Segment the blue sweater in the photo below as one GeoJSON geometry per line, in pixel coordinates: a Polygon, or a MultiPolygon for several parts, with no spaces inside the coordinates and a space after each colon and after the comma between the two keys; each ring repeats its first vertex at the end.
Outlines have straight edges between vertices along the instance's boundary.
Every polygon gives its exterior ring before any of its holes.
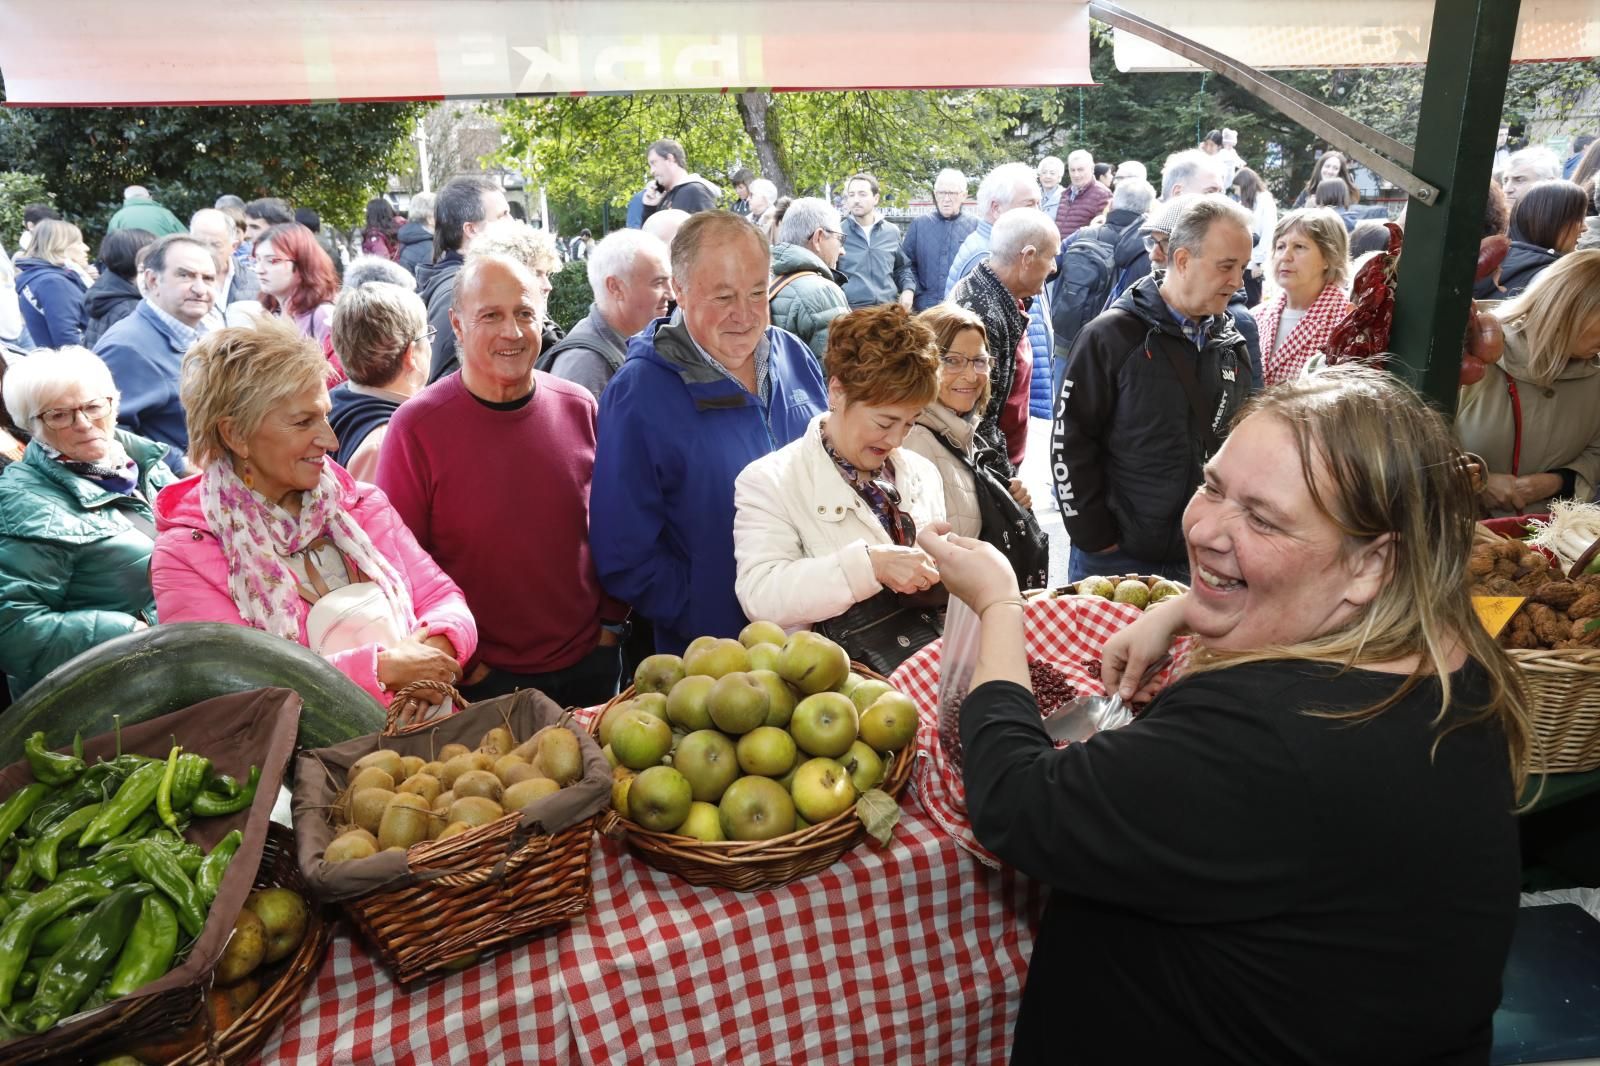
{"type": "MultiPolygon", "coordinates": [[[[1030,382],[1029,413],[1031,417],[1048,419],[1053,417],[1052,375],[1053,371],[1053,340],[1050,330],[1050,296],[1053,290],[1048,282],[1042,293],[1033,299],[1028,312],[1028,337],[1032,351],[1032,377],[1030,382]]],[[[989,245],[993,224],[983,220],[965,240],[956,254],[946,281],[946,297],[958,282],[989,256],[989,245]]]]}
{"type": "Polygon", "coordinates": [[[187,450],[188,442],[185,412],[180,404],[178,387],[180,367],[186,346],[144,300],[133,312],[109,328],[95,346],[95,351],[106,363],[121,394],[117,422],[131,432],[171,446],[175,454],[170,458],[174,469],[182,469],[181,457],[187,450]]]}
{"type": "Polygon", "coordinates": [[[957,252],[963,242],[978,227],[977,219],[973,215],[960,214],[953,218],[942,217],[936,211],[913,219],[906,231],[903,243],[905,256],[917,279],[913,308],[917,313],[942,301],[947,290],[946,281],[957,252]]]}
{"type": "Polygon", "coordinates": [[[734,593],[734,481],[747,464],[803,435],[810,420],[826,408],[826,390],[814,358],[799,339],[775,327],[768,328],[770,398],[766,405],[708,364],[695,349],[680,320],[659,319],[630,340],[627,359],[602,394],[590,509],[590,542],[601,583],[610,595],[626,602],[654,625],[657,651],[679,653],[697,636],[735,637],[747,621],[734,593]]]}
{"type": "Polygon", "coordinates": [[[88,287],[77,273],[65,267],[32,257],[23,257],[16,262],[17,271],[15,285],[25,326],[36,347],[58,348],[82,343],[83,327],[83,307],[88,287]]]}

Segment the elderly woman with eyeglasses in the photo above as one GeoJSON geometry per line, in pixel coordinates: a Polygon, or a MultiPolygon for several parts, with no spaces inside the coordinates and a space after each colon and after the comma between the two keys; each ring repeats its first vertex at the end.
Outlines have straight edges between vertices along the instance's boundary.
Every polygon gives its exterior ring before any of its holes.
{"type": "Polygon", "coordinates": [[[747,617],[774,621],[788,629],[822,626],[857,658],[872,661],[847,638],[862,610],[883,614],[897,607],[896,596],[924,596],[940,582],[937,570],[915,542],[916,531],[945,518],[944,492],[937,469],[928,460],[901,447],[925,407],[939,394],[940,357],[933,332],[896,303],[852,311],[833,320],[823,366],[828,385],[828,413],[813,418],[804,436],[748,465],[735,481],[735,592],[747,617]]]}
{"type": "Polygon", "coordinates": [[[13,422],[33,435],[21,460],[7,465],[0,477],[0,671],[8,675],[13,696],[18,696],[61,663],[109,639],[153,624],[157,616],[148,573],[155,534],[152,502],[158,489],[177,479],[164,461],[168,447],[116,428],[118,391],[104,362],[84,348],[42,349],[10,366],[3,379],[4,404],[13,422]]]}

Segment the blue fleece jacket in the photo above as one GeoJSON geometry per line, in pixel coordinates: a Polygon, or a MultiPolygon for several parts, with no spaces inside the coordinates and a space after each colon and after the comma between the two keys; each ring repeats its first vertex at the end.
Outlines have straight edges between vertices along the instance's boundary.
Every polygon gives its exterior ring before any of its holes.
{"type": "Polygon", "coordinates": [[[698,353],[679,318],[658,320],[630,340],[627,359],[602,394],[590,506],[590,542],[602,587],[654,624],[657,651],[679,653],[697,636],[735,637],[747,621],[734,593],[735,566],[733,532],[735,478],[750,462],[802,436],[811,418],[826,409],[826,390],[814,358],[801,340],[774,326],[766,331],[770,393],[766,404],[714,368],[698,353]]]}
{"type": "MultiPolygon", "coordinates": [[[[1053,339],[1050,332],[1049,317],[1051,283],[1047,283],[1042,293],[1032,301],[1029,309],[1027,334],[1032,352],[1032,375],[1029,388],[1029,413],[1032,418],[1053,418],[1052,370],[1053,339]]],[[[981,220],[974,231],[966,237],[954,258],[946,281],[945,298],[958,282],[988,257],[993,224],[981,220]]]]}
{"type": "Polygon", "coordinates": [[[171,446],[174,452],[168,464],[181,470],[181,457],[188,447],[186,419],[178,394],[179,371],[186,346],[153,310],[147,301],[142,301],[132,313],[106,330],[94,350],[106,363],[121,394],[117,422],[131,432],[171,446]]]}
{"type": "Polygon", "coordinates": [[[53,348],[82,344],[83,310],[87,287],[82,278],[69,268],[31,257],[17,259],[15,285],[25,325],[36,346],[53,348]]]}

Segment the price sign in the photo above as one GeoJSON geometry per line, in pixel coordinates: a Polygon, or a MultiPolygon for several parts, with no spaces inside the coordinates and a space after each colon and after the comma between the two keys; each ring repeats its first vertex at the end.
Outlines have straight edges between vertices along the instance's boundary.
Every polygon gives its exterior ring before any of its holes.
{"type": "Polygon", "coordinates": [[[1497,637],[1520,608],[1526,601],[1526,597],[1503,597],[1473,596],[1472,602],[1481,622],[1492,637],[1497,637]]]}

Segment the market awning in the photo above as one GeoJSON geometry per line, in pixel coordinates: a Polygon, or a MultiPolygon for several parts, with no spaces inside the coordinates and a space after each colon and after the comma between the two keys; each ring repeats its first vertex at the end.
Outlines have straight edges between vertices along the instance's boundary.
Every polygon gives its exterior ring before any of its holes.
{"type": "MultiPolygon", "coordinates": [[[[1223,52],[1235,61],[1259,69],[1342,66],[1421,64],[1427,60],[1435,6],[1434,0],[1175,0],[1120,0],[1121,6],[1176,33],[1223,52]]],[[[1512,61],[1552,61],[1591,57],[1600,54],[1600,4],[1594,0],[1522,0],[1512,61]]],[[[1115,34],[1114,52],[1117,69],[1125,71],[1199,70],[1199,65],[1120,29],[1115,34]]]]}
{"type": "Polygon", "coordinates": [[[0,74],[11,106],[264,103],[734,89],[952,88],[1089,84],[1086,0],[805,0],[410,0],[400,3],[359,0],[259,0],[245,8],[212,0],[175,0],[152,7],[110,0],[0,0],[0,74]]]}

